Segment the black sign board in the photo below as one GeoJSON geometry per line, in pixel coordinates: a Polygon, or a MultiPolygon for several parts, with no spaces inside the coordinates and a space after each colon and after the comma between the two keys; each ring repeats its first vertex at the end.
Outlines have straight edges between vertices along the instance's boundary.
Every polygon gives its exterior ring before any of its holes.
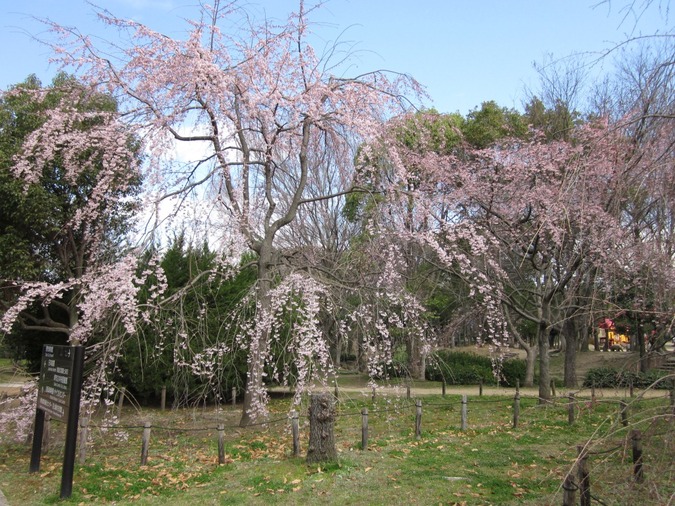
{"type": "Polygon", "coordinates": [[[42,448],[42,441],[44,430],[44,424],[46,413],[66,423],[66,432],[60,497],[63,499],[71,497],[73,477],[81,392],[84,363],[84,349],[81,345],[69,346],[44,345],[33,437],[33,442],[29,472],[34,473],[39,471],[42,448]]]}
{"type": "Polygon", "coordinates": [[[67,421],[72,383],[73,361],[74,356],[72,347],[68,346],[44,345],[38,393],[37,407],[54,418],[64,422],[67,421]]]}

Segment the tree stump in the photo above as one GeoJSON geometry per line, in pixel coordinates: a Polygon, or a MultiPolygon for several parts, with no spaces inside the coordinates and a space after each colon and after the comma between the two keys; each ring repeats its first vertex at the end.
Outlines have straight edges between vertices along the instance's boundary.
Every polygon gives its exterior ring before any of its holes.
{"type": "Polygon", "coordinates": [[[319,462],[334,461],[337,459],[337,452],[335,444],[334,431],[334,425],[336,413],[333,395],[326,393],[318,393],[310,396],[309,414],[310,430],[307,457],[307,463],[311,464],[319,462]]]}

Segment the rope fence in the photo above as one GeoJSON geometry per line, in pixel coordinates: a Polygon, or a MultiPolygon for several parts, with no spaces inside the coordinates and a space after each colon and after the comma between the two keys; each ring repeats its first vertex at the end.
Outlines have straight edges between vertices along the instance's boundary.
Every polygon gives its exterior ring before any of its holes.
{"type": "MultiPolygon", "coordinates": [[[[525,419],[543,408],[559,409],[562,418],[566,412],[568,425],[572,426],[598,406],[616,406],[616,412],[612,419],[613,433],[604,439],[611,444],[608,448],[592,447],[590,442],[576,446],[577,454],[573,467],[566,475],[561,485],[564,506],[576,505],[577,493],[581,505],[590,505],[592,500],[603,505],[602,500],[591,494],[590,462],[617,452],[627,454],[630,447],[633,480],[639,484],[645,481],[643,442],[646,432],[631,425],[632,411],[649,414],[672,417],[675,413],[672,390],[659,397],[646,397],[643,392],[629,399],[598,399],[593,389],[590,396],[583,396],[581,390],[569,392],[553,399],[542,399],[537,396],[522,395],[518,388],[513,398],[458,395],[444,395],[440,401],[436,398],[427,402],[420,399],[411,399],[407,389],[404,396],[396,397],[394,406],[380,406],[378,396],[372,395],[368,400],[339,399],[335,419],[352,420],[357,417],[361,417],[360,436],[360,450],[368,450],[373,420],[394,413],[403,417],[414,415],[410,422],[411,435],[416,440],[424,439],[423,421],[426,416],[438,417],[441,412],[449,414],[447,421],[464,432],[470,429],[470,406],[475,405],[493,405],[512,410],[512,429],[518,429],[525,419]],[[611,442],[611,435],[622,437],[620,441],[611,442]]],[[[243,430],[284,425],[283,432],[289,433],[292,439],[291,452],[292,457],[300,457],[301,451],[300,419],[309,419],[308,411],[291,410],[289,414],[253,423],[243,427],[221,421],[201,427],[187,427],[154,424],[148,420],[142,424],[94,423],[86,416],[80,422],[79,464],[85,464],[87,456],[87,442],[92,430],[120,430],[141,432],[140,466],[146,466],[150,455],[153,431],[165,431],[175,433],[204,433],[215,434],[217,441],[217,460],[220,465],[226,463],[225,443],[227,430],[243,430]]],[[[54,437],[54,431],[45,430],[45,438],[54,437]]],[[[349,426],[356,430],[355,424],[349,422],[349,426]]],[[[43,441],[43,445],[48,446],[48,441],[43,441]]],[[[118,404],[118,415],[122,411],[118,404]]],[[[61,423],[57,419],[50,422],[61,423]]],[[[655,433],[647,437],[657,437],[655,433]]]]}

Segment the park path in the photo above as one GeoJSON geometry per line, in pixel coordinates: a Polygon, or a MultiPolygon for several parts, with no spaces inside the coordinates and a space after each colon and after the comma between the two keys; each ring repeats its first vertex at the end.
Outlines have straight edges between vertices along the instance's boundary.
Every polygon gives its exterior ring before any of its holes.
{"type": "MultiPolygon", "coordinates": [[[[446,396],[461,395],[466,395],[470,397],[477,397],[481,394],[479,386],[446,386],[446,396]]],[[[630,392],[628,388],[622,389],[602,389],[596,388],[595,392],[596,398],[630,398],[630,392]]],[[[376,388],[376,396],[387,396],[402,397],[407,395],[407,387],[397,386],[381,386],[376,388]]],[[[515,396],[515,388],[510,388],[491,386],[482,386],[482,396],[515,396]]],[[[411,387],[410,394],[412,398],[434,395],[442,395],[442,386],[420,387],[411,387]]],[[[372,396],[372,389],[367,387],[359,387],[355,386],[347,387],[339,386],[339,395],[357,395],[367,397],[372,396]]],[[[591,397],[591,388],[561,389],[556,392],[558,398],[567,397],[570,392],[579,397],[591,397]]],[[[650,390],[644,391],[635,389],[634,394],[635,398],[639,395],[650,398],[659,397],[668,397],[670,393],[666,390],[650,390]]],[[[519,391],[522,398],[538,398],[538,387],[521,387],[519,391]]],[[[267,390],[272,393],[290,393],[290,389],[286,387],[272,387],[267,390]]],[[[333,387],[315,389],[335,392],[333,387]]]]}

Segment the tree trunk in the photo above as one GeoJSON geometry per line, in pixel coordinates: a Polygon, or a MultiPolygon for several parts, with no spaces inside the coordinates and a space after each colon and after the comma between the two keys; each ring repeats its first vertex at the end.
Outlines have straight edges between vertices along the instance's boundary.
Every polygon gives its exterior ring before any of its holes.
{"type": "Polygon", "coordinates": [[[549,333],[547,327],[546,322],[543,320],[539,322],[537,336],[539,351],[539,364],[540,368],[539,373],[539,403],[544,403],[550,401],[550,368],[549,345],[549,333]]]}
{"type": "Polygon", "coordinates": [[[534,379],[535,363],[537,355],[537,347],[534,345],[529,343],[527,339],[524,339],[512,321],[508,306],[504,305],[503,307],[505,316],[510,333],[514,337],[516,341],[526,352],[526,373],[524,386],[529,387],[533,386],[534,379]]]}
{"type": "Polygon", "coordinates": [[[337,459],[337,453],[334,436],[334,425],[336,413],[334,402],[334,397],[329,393],[318,393],[310,396],[309,414],[310,430],[307,457],[306,462],[310,464],[321,462],[334,461],[337,459]]]}
{"type": "Polygon", "coordinates": [[[577,319],[573,317],[568,317],[563,326],[563,334],[566,345],[564,352],[564,386],[566,387],[573,388],[577,386],[576,370],[577,344],[579,337],[577,319]]]}
{"type": "Polygon", "coordinates": [[[410,376],[414,379],[421,380],[425,380],[425,358],[421,352],[418,339],[415,335],[411,335],[406,342],[406,348],[408,359],[408,363],[407,365],[410,372],[410,376]]]}
{"type": "Polygon", "coordinates": [[[565,387],[573,388],[577,386],[576,370],[577,344],[577,337],[575,333],[571,333],[565,336],[567,344],[564,356],[564,383],[565,387]]]}
{"type": "Polygon", "coordinates": [[[525,348],[526,354],[526,374],[524,382],[524,387],[532,387],[534,382],[534,376],[536,357],[537,357],[536,348],[533,346],[528,346],[525,348]]]}
{"type": "Polygon", "coordinates": [[[640,372],[645,373],[647,372],[649,368],[647,352],[646,351],[646,346],[643,326],[642,321],[638,316],[637,323],[637,340],[639,348],[640,364],[640,372]]]}
{"type": "Polygon", "coordinates": [[[593,329],[586,324],[583,325],[584,330],[582,334],[584,336],[578,344],[578,350],[581,352],[586,352],[590,351],[589,346],[589,342],[592,335],[593,329]]]}
{"type": "MultiPolygon", "coordinates": [[[[269,343],[269,328],[262,328],[253,334],[249,347],[247,380],[240,423],[240,427],[245,427],[254,422],[256,415],[264,404],[265,391],[263,383],[264,361],[269,343]]],[[[258,314],[257,321],[265,320],[271,309],[270,293],[271,289],[271,280],[269,271],[270,248],[262,248],[258,261],[257,309],[258,314]]]]}

